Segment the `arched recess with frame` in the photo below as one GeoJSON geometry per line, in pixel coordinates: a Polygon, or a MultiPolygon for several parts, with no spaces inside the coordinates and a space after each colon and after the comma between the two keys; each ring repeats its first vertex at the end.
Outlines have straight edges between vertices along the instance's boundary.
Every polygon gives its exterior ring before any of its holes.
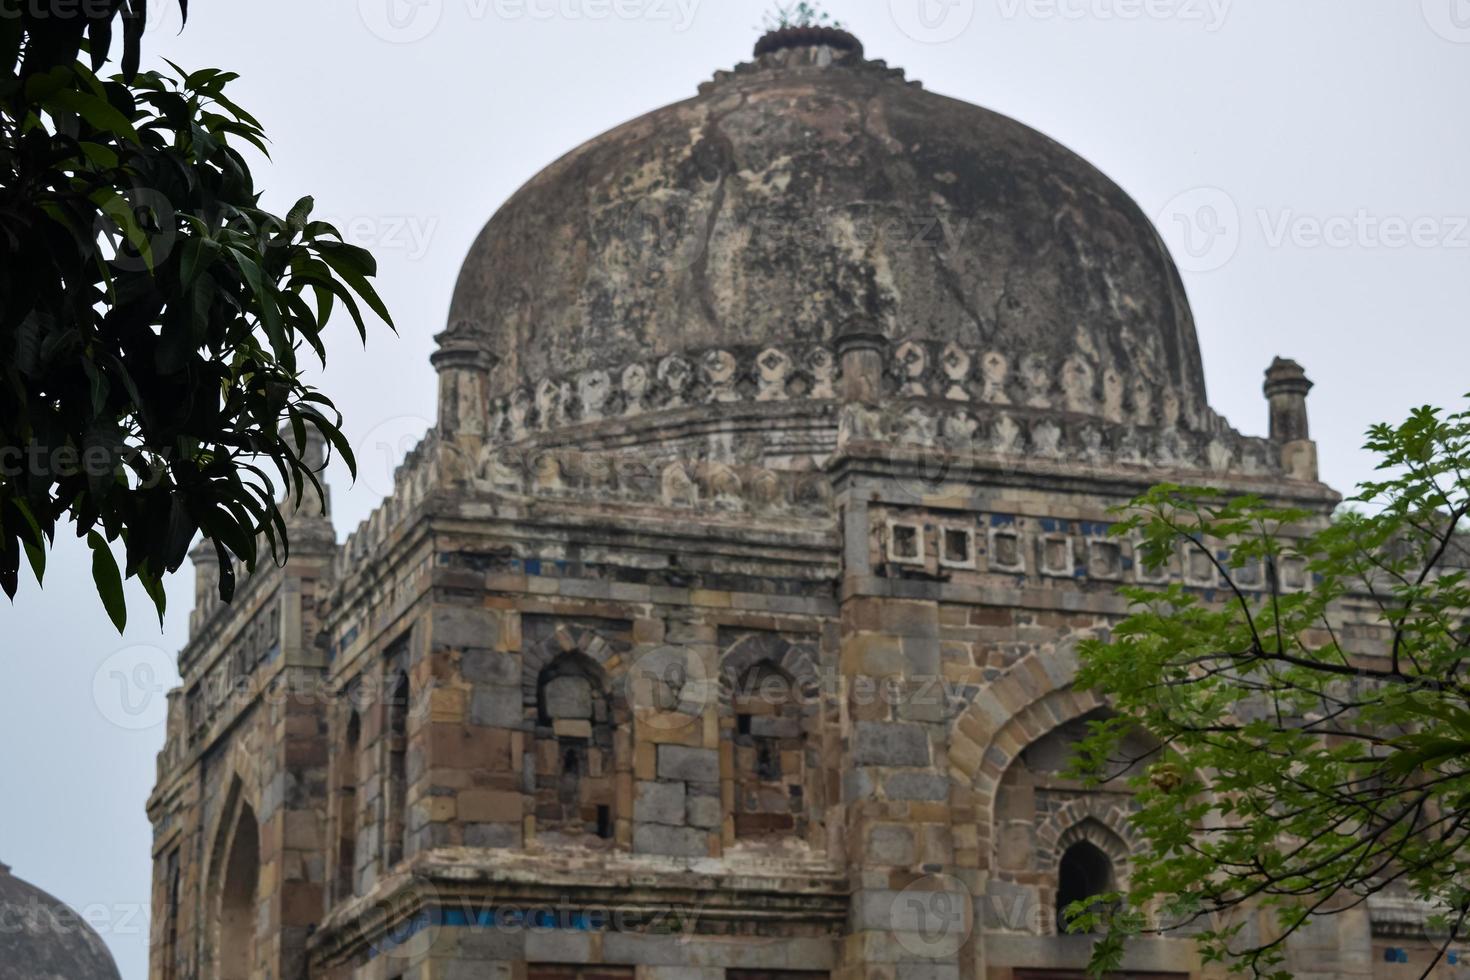
{"type": "Polygon", "coordinates": [[[626,667],[620,649],[597,629],[574,621],[559,624],[537,642],[528,644],[523,652],[522,697],[525,730],[529,733],[525,764],[530,774],[535,837],[560,839],[597,847],[611,847],[616,838],[619,822],[626,822],[631,815],[617,813],[620,781],[627,782],[626,792],[631,794],[631,715],[621,681],[626,667]]]}
{"type": "Polygon", "coordinates": [[[204,929],[206,976],[212,980],[248,980],[260,974],[262,947],[259,931],[261,894],[261,830],[257,817],[257,808],[246,780],[236,772],[231,781],[212,833],[206,879],[205,906],[208,928],[204,929]]]}
{"type": "Polygon", "coordinates": [[[389,873],[407,855],[409,774],[407,762],[408,758],[409,724],[412,702],[412,689],[407,671],[400,667],[389,674],[385,689],[389,693],[385,703],[383,730],[385,741],[384,751],[385,781],[385,818],[383,824],[383,874],[389,873]]]}
{"type": "MultiPolygon", "coordinates": [[[[1027,926],[1029,931],[1055,932],[1058,920],[1054,914],[1060,893],[1069,892],[1071,901],[1113,891],[1126,876],[1126,865],[1137,841],[1127,823],[1134,803],[1127,781],[1155,758],[1159,744],[1138,732],[1122,740],[1117,762],[1106,780],[1094,785],[1068,774],[1075,745],[1089,733],[1089,723],[1112,715],[1105,706],[1072,716],[1067,711],[1044,733],[1027,741],[1005,769],[998,784],[992,816],[990,879],[1029,890],[1040,913],[1027,926]],[[1088,860],[1107,863],[1106,874],[1085,873],[1088,860]],[[1071,864],[1063,859],[1069,844],[1085,844],[1071,864]],[[1083,878],[1095,883],[1090,892],[1080,884],[1083,878]]],[[[1050,720],[1049,701],[1045,699],[1018,720],[1043,727],[1050,720]]]]}
{"type": "Polygon", "coordinates": [[[1067,826],[1044,853],[1039,845],[1037,864],[1043,870],[1042,903],[1056,912],[1051,921],[1058,935],[1067,932],[1066,911],[1073,902],[1107,894],[1126,892],[1130,857],[1133,850],[1132,840],[1124,837],[1127,832],[1126,820],[1116,810],[1105,813],[1105,818],[1116,819],[1117,829],[1092,816],[1078,818],[1075,813],[1067,814],[1054,824],[1067,826]]]}
{"type": "Polygon", "coordinates": [[[951,817],[956,830],[956,863],[962,868],[988,872],[994,867],[994,816],[1002,778],[1024,750],[1056,728],[1105,707],[1104,701],[1093,692],[1072,689],[1078,663],[1075,644],[1068,643],[1036,653],[1018,662],[988,686],[980,690],[951,726],[949,744],[951,817]]]}
{"type": "MultiPolygon", "coordinates": [[[[1130,795],[1121,784],[1100,791],[1066,779],[1059,771],[1065,748],[1079,736],[1088,719],[1105,716],[1109,708],[1097,693],[1072,687],[1078,664],[1074,641],[1030,655],[982,690],[958,716],[950,732],[950,796],[958,865],[976,881],[977,927],[962,956],[962,978],[982,977],[987,957],[979,932],[999,930],[1053,938],[1057,933],[1057,911],[1064,860],[1071,848],[1106,860],[1106,873],[1089,876],[1125,891],[1129,875],[1130,857],[1141,845],[1129,822],[1130,795]],[[1037,789],[1049,796],[1038,807],[1037,789]]],[[[1129,758],[1142,766],[1158,745],[1141,732],[1127,743],[1129,758]]]]}
{"type": "MultiPolygon", "coordinates": [[[[1106,703],[1095,693],[1071,687],[1078,665],[1075,643],[1067,643],[1028,656],[979,693],[955,721],[950,738],[951,816],[954,823],[957,864],[973,871],[991,895],[977,920],[987,929],[1042,935],[1055,934],[1059,854],[1056,842],[1072,829],[1065,820],[1096,819],[1125,842],[1127,792],[1096,794],[1062,775],[1068,747],[1084,729],[1087,719],[1106,711],[1106,703]]],[[[1108,856],[1115,864],[1126,862],[1126,853],[1108,856]]]]}
{"type": "Polygon", "coordinates": [[[718,676],[721,735],[721,802],[727,817],[724,845],[794,840],[803,841],[820,850],[823,845],[821,816],[825,809],[825,787],[822,775],[822,694],[818,667],[819,645],[817,637],[795,637],[768,631],[751,631],[725,637],[718,676]]]}
{"type": "Polygon", "coordinates": [[[341,706],[338,737],[334,741],[332,760],[332,823],[336,845],[332,852],[333,868],[333,898],[339,902],[349,900],[357,894],[359,841],[362,824],[360,811],[361,803],[358,788],[362,779],[362,716],[357,706],[355,692],[349,690],[341,706]]]}

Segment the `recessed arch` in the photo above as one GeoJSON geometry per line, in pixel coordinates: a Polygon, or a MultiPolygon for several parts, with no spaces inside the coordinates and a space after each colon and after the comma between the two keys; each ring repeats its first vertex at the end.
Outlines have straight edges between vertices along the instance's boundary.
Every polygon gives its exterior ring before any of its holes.
{"type": "Polygon", "coordinates": [[[1067,910],[1075,903],[1116,891],[1118,881],[1112,858],[1092,841],[1085,838],[1079,838],[1064,851],[1058,864],[1056,892],[1056,927],[1058,934],[1068,933],[1067,910]]]}
{"type": "Polygon", "coordinates": [[[384,872],[389,871],[406,856],[408,778],[407,767],[408,727],[412,693],[408,674],[400,669],[391,679],[385,728],[387,744],[387,791],[386,796],[387,818],[384,834],[384,872]]]}
{"type": "Polygon", "coordinates": [[[524,704],[528,707],[537,705],[541,693],[540,679],[548,667],[569,655],[581,661],[590,662],[589,676],[598,676],[605,688],[610,690],[612,679],[624,662],[616,647],[595,629],[572,623],[560,623],[538,642],[527,644],[522,654],[523,662],[521,677],[524,704]]]}
{"type": "Polygon", "coordinates": [[[815,700],[820,692],[820,681],[815,640],[804,638],[794,639],[782,634],[766,631],[752,631],[734,641],[723,653],[720,660],[719,681],[722,706],[727,709],[732,699],[753,668],[763,663],[778,670],[788,678],[793,689],[805,701],[815,700]]]}
{"type": "Polygon", "coordinates": [[[613,704],[607,672],[598,660],[575,647],[545,661],[534,678],[534,703],[527,708],[532,730],[531,760],[538,834],[558,834],[573,838],[610,840],[614,827],[615,782],[613,704]]]}
{"type": "Polygon", "coordinates": [[[353,897],[357,889],[357,845],[359,833],[359,803],[357,789],[360,776],[361,752],[361,716],[353,707],[348,716],[336,761],[336,820],[338,844],[335,860],[336,866],[335,894],[339,901],[353,897]]]}
{"type": "Polygon", "coordinates": [[[600,702],[604,702],[602,714],[606,712],[607,678],[605,670],[595,660],[578,650],[563,653],[543,666],[535,678],[537,724],[541,726],[551,726],[556,719],[596,721],[600,702]]]}
{"type": "Polygon", "coordinates": [[[733,764],[729,779],[733,809],[733,824],[735,838],[756,839],[802,834],[805,829],[806,759],[808,733],[806,703],[796,678],[773,659],[763,658],[747,665],[732,682],[728,707],[734,715],[727,737],[733,742],[733,764]]]}
{"type": "Polygon", "coordinates": [[[257,973],[260,863],[260,831],[255,809],[245,794],[243,781],[237,776],[232,779],[218,820],[207,874],[209,903],[208,958],[214,980],[248,980],[257,973]]]}

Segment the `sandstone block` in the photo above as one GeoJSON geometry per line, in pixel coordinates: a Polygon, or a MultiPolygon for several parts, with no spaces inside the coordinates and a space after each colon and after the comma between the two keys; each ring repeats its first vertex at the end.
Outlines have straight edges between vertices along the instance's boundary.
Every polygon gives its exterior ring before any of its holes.
{"type": "Polygon", "coordinates": [[[432,637],[434,645],[461,648],[494,648],[500,635],[499,615],[493,611],[481,608],[450,606],[436,606],[433,611],[432,624],[432,637]]]}
{"type": "Polygon", "coordinates": [[[636,853],[653,854],[691,858],[702,858],[708,856],[709,844],[709,835],[706,831],[687,827],[673,827],[650,823],[636,825],[634,829],[633,848],[636,853]]]}
{"type": "Polygon", "coordinates": [[[684,783],[678,782],[641,782],[637,784],[634,806],[634,816],[636,821],[678,826],[682,826],[686,820],[684,783]]]}
{"type": "Polygon", "coordinates": [[[948,779],[943,775],[921,772],[896,772],[888,776],[883,782],[884,795],[891,800],[915,801],[942,801],[948,799],[950,787],[948,779]]]}
{"type": "Polygon", "coordinates": [[[717,782],[719,773],[718,750],[674,745],[659,745],[657,752],[657,772],[658,778],[690,782],[717,782]]]}
{"type": "Polygon", "coordinates": [[[490,790],[466,790],[459,794],[457,804],[459,818],[464,821],[478,823],[519,823],[524,811],[523,797],[520,793],[490,790]]]}
{"type": "Polygon", "coordinates": [[[902,766],[928,766],[931,760],[929,739],[926,730],[921,725],[864,721],[855,726],[854,762],[861,765],[902,766]]]}
{"type": "Polygon", "coordinates": [[[519,848],[522,844],[522,825],[518,823],[481,823],[464,825],[464,845],[471,847],[498,848],[519,848]]]}
{"type": "Polygon", "coordinates": [[[522,694],[519,687],[477,685],[471,700],[470,719],[473,724],[486,726],[509,727],[520,724],[523,716],[522,694]]]}
{"type": "Polygon", "coordinates": [[[465,651],[461,659],[460,666],[462,677],[471,682],[511,686],[521,684],[520,665],[518,658],[511,654],[487,649],[471,649],[465,651]]]}
{"type": "Polygon", "coordinates": [[[718,829],[722,825],[723,809],[720,798],[714,796],[689,796],[686,801],[686,818],[688,823],[693,826],[710,830],[718,829]]]}
{"type": "Polygon", "coordinates": [[[912,866],[917,860],[917,851],[914,833],[909,827],[893,825],[880,825],[871,829],[868,836],[867,856],[871,863],[894,866],[912,866]]]}
{"type": "Polygon", "coordinates": [[[556,719],[553,723],[553,733],[560,738],[592,739],[592,726],[590,721],[579,719],[556,719]]]}

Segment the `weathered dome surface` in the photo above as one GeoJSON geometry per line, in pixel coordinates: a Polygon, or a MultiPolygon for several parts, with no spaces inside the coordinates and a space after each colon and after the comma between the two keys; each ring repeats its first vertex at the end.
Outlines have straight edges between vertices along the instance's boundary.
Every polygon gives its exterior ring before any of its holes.
{"type": "Polygon", "coordinates": [[[1198,429],[1211,426],[1193,320],[1174,264],[1149,219],[1119,186],[1063,145],[1003,115],[927,91],[858,52],[818,45],[775,50],[702,87],[698,96],[638,118],[575,149],[530,181],[493,217],[469,252],[455,292],[450,320],[460,331],[479,331],[497,359],[491,396],[561,399],[555,410],[575,421],[579,391],[616,412],[617,400],[661,384],[761,386],[766,366],[810,398],[814,373],[830,372],[832,344],[844,330],[881,331],[897,351],[893,394],[913,394],[928,374],[927,395],[953,398],[958,385],[975,401],[1059,409],[1123,421],[1198,429]],[[769,347],[790,365],[760,364],[769,347]],[[561,394],[544,395],[553,380],[562,378],[561,394]]]}
{"type": "Polygon", "coordinates": [[[0,921],[6,926],[0,929],[0,980],[119,980],[119,973],[101,938],[76,912],[54,897],[9,873],[9,869],[0,863],[0,921]]]}

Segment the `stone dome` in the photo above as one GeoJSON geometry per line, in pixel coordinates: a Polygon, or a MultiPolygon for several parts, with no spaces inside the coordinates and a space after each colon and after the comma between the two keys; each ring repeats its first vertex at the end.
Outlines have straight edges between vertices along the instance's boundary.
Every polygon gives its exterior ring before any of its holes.
{"type": "Polygon", "coordinates": [[[1004,115],[927,91],[882,62],[866,60],[856,39],[839,31],[806,31],[763,38],[754,62],[720,73],[694,97],[631,121],[575,149],[528,182],[493,216],[468,253],[452,300],[450,337],[475,337],[498,360],[490,378],[490,398],[521,402],[546,430],[550,412],[571,423],[593,401],[598,414],[624,415],[627,398],[653,399],[659,387],[683,389],[658,406],[827,393],[838,341],[849,331],[888,338],[889,394],[992,402],[1196,430],[1212,428],[1194,323],[1176,267],[1148,217],[1114,182],[1063,145],[1004,115]]]}
{"type": "Polygon", "coordinates": [[[100,937],[75,911],[44,891],[12,875],[7,867],[0,863],[0,921],[6,926],[0,929],[0,980],[120,980],[117,967],[100,937]]]}

